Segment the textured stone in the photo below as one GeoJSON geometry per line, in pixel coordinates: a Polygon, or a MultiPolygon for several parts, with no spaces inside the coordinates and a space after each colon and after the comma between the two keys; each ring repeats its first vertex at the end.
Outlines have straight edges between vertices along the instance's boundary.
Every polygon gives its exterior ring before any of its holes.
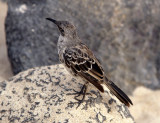
{"type": "Polygon", "coordinates": [[[160,96],[160,90],[153,91],[153,90],[148,89],[144,87],[139,87],[133,92],[133,96],[131,98],[134,104],[135,105],[130,108],[131,115],[132,114],[134,117],[136,122],[139,123],[160,123],[160,109],[159,111],[160,107],[160,99],[159,94],[160,96]]]}
{"type": "Polygon", "coordinates": [[[78,81],[74,78],[66,71],[62,65],[55,65],[55,66],[36,68],[20,73],[7,81],[0,82],[0,122],[22,122],[24,123],[29,122],[33,122],[42,123],[40,122],[49,123],[59,123],[57,122],[66,123],[86,123],[90,122],[95,123],[110,123],[108,122],[117,123],[134,123],[133,119],[127,107],[122,104],[114,97],[110,93],[106,88],[105,94],[101,94],[95,87],[90,84],[86,97],[83,103],[77,108],[78,103],[77,102],[78,96],[76,99],[77,93],[80,89],[84,83],[83,81],[78,81]]]}
{"type": "Polygon", "coordinates": [[[160,88],[159,68],[160,68],[159,60],[160,44],[160,22],[159,24],[160,16],[160,0],[108,0],[104,1],[90,0],[77,1],[73,0],[67,0],[63,1],[55,0],[40,0],[36,1],[30,0],[25,1],[13,0],[9,0],[8,4],[9,6],[8,15],[6,21],[6,30],[8,50],[9,57],[15,74],[21,71],[37,66],[54,64],[58,62],[58,58],[56,46],[58,35],[58,31],[55,25],[45,20],[46,17],[50,17],[61,20],[68,20],[74,23],[77,27],[80,38],[90,47],[101,61],[108,76],[127,92],[132,92],[135,87],[139,85],[144,85],[153,89],[156,88],[160,88]]]}

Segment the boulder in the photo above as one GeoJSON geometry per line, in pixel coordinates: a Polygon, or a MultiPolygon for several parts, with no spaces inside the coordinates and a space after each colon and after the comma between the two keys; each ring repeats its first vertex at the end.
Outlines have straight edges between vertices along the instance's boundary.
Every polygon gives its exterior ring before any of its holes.
{"type": "Polygon", "coordinates": [[[133,123],[134,121],[127,107],[121,103],[106,89],[105,93],[101,94],[94,86],[90,84],[87,93],[86,97],[83,103],[78,107],[78,99],[82,98],[77,96],[79,91],[84,83],[83,81],[79,81],[68,73],[60,63],[59,65],[49,66],[38,68],[33,68],[26,71],[22,72],[6,81],[0,82],[0,122],[22,122],[24,123],[29,122],[36,123],[34,122],[41,123],[41,122],[48,123],[59,123],[57,122],[64,123],[86,123],[90,122],[95,123],[106,123],[112,122],[117,123],[133,123]]]}
{"type": "Polygon", "coordinates": [[[133,91],[133,96],[131,98],[134,103],[134,107],[133,105],[130,109],[130,111],[134,118],[137,123],[160,123],[160,109],[159,111],[160,107],[160,99],[159,94],[160,96],[160,90],[156,90],[154,91],[152,90],[141,86],[141,87],[136,88],[134,92],[133,91]]]}
{"type": "Polygon", "coordinates": [[[160,16],[160,0],[128,0],[118,0],[114,1],[110,0],[103,1],[91,0],[80,1],[70,0],[61,1],[57,0],[40,0],[36,1],[30,0],[25,1],[13,0],[14,1],[8,0],[8,14],[6,20],[6,36],[8,49],[8,53],[12,66],[14,74],[16,74],[24,70],[34,67],[54,64],[58,63],[58,58],[56,45],[59,33],[55,25],[45,20],[46,17],[51,17],[58,20],[67,20],[73,22],[77,27],[79,35],[83,42],[89,46],[100,60],[108,77],[126,91],[131,93],[136,86],[143,85],[153,89],[160,88],[159,68],[160,68],[159,56],[160,42],[160,22],[159,24],[160,16]]]}

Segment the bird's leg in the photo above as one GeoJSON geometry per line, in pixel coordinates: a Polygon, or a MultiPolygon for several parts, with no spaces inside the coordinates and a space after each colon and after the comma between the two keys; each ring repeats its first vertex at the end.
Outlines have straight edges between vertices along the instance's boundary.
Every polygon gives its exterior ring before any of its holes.
{"type": "Polygon", "coordinates": [[[89,82],[85,83],[81,89],[81,90],[77,96],[75,96],[75,99],[79,101],[78,104],[77,108],[82,104],[85,98],[86,93],[88,84],[88,83],[89,82]],[[80,100],[76,98],[80,96],[81,94],[83,96],[81,100],[80,100]]]}

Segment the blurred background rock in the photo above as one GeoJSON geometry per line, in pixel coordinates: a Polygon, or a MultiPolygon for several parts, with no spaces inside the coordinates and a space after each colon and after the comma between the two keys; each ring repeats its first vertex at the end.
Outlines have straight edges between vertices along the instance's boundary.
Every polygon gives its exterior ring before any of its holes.
{"type": "Polygon", "coordinates": [[[12,72],[10,64],[8,60],[7,50],[6,43],[5,32],[4,27],[5,29],[4,25],[5,19],[7,12],[7,5],[6,3],[2,3],[0,0],[0,81],[7,79],[12,76],[12,72]]]}
{"type": "Polygon", "coordinates": [[[155,119],[160,113],[155,108],[160,109],[158,104],[160,83],[160,22],[160,0],[114,0],[116,1],[109,0],[105,1],[89,0],[80,1],[68,0],[64,1],[54,0],[41,0],[37,1],[31,0],[8,0],[8,10],[7,17],[5,22],[7,49],[5,44],[4,22],[4,18],[6,15],[6,4],[0,3],[0,27],[0,48],[1,52],[0,59],[0,79],[6,79],[12,76],[12,72],[15,74],[33,67],[49,65],[59,63],[56,46],[59,33],[54,25],[45,20],[46,17],[51,17],[60,20],[68,20],[74,23],[77,27],[80,38],[91,48],[102,63],[108,77],[118,85],[126,92],[132,95],[134,106],[130,109],[137,122],[149,121],[160,122],[160,119],[155,119]],[[143,86],[152,89],[149,97],[151,96],[155,99],[153,104],[147,101],[145,91],[147,94],[148,89],[143,89],[139,92],[139,88],[134,89],[139,86],[143,86]],[[8,61],[6,50],[8,50],[9,62],[8,61]],[[150,109],[145,110],[144,104],[150,109]],[[143,94],[137,97],[137,93],[143,94]],[[151,105],[155,105],[154,109],[151,105]],[[10,63],[12,67],[11,71],[10,63]],[[141,97],[145,97],[142,100],[141,97]]]}

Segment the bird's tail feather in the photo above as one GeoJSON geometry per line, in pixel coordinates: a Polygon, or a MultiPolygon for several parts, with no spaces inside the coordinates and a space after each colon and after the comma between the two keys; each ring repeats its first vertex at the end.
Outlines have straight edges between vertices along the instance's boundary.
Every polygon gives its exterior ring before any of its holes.
{"type": "Polygon", "coordinates": [[[127,95],[118,87],[111,81],[109,80],[105,77],[105,83],[108,88],[111,92],[113,94],[123,103],[127,106],[129,107],[131,103],[132,106],[133,104],[132,102],[127,95]]]}

